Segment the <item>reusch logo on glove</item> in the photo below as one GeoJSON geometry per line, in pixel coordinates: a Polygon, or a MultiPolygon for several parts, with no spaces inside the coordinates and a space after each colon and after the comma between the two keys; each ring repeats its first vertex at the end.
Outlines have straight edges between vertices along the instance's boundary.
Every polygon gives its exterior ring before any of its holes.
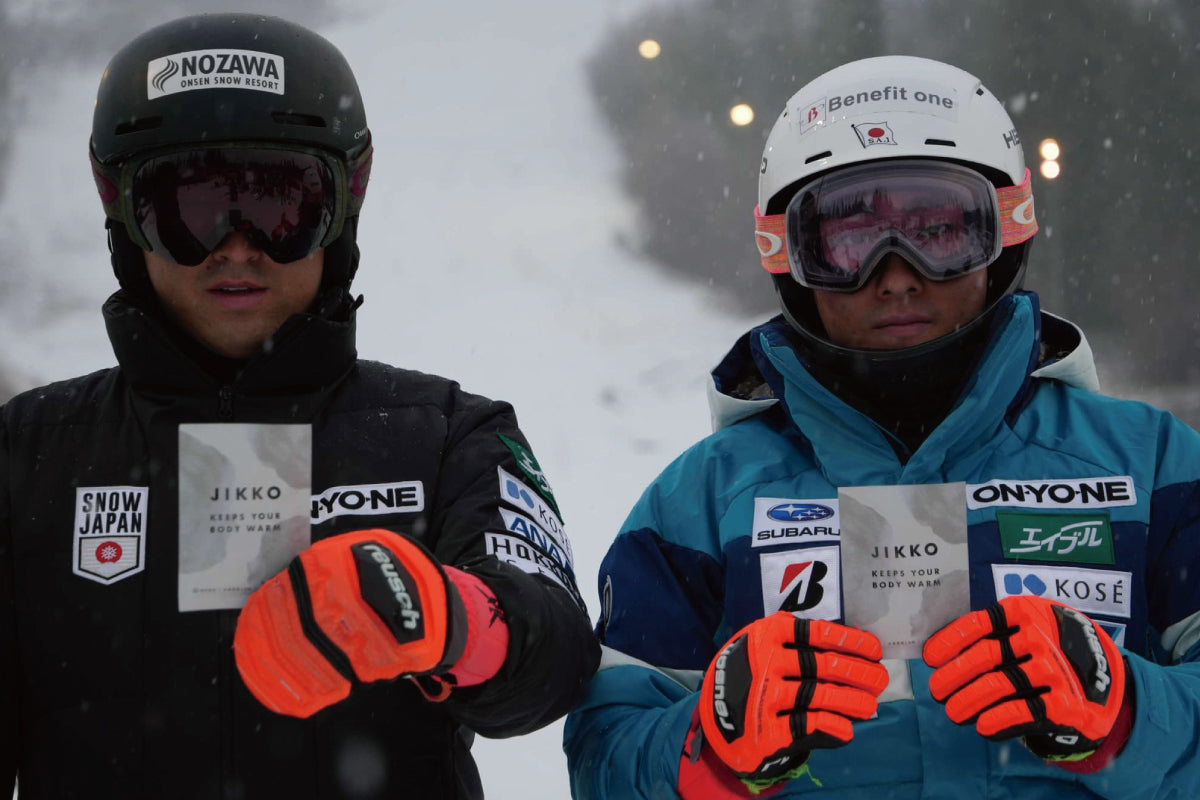
{"type": "Polygon", "coordinates": [[[1077,676],[1088,700],[1101,704],[1106,703],[1111,682],[1108,660],[1091,620],[1073,609],[1056,605],[1053,610],[1058,620],[1060,635],[1060,645],[1077,676]]]}
{"type": "Polygon", "coordinates": [[[424,638],[424,629],[419,597],[410,587],[416,587],[415,581],[391,551],[374,542],[364,542],[351,546],[356,563],[361,590],[364,599],[380,615],[400,644],[424,638]]]}
{"type": "Polygon", "coordinates": [[[716,720],[726,741],[731,743],[743,736],[746,704],[751,680],[751,673],[745,635],[725,646],[714,663],[713,707],[716,720]]]}

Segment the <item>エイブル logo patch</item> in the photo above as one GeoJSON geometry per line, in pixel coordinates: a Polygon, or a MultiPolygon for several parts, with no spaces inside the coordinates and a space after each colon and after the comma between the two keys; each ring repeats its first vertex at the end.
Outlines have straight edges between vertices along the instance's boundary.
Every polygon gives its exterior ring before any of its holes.
{"type": "Polygon", "coordinates": [[[148,504],[148,487],[113,486],[109,487],[77,487],[74,531],[73,572],[81,577],[105,584],[110,584],[142,571],[144,567],[144,551],[148,504]]]}
{"type": "Polygon", "coordinates": [[[541,467],[531,452],[519,443],[503,434],[496,434],[515,457],[521,470],[528,479],[532,481],[537,490],[555,511],[561,516],[552,488],[541,467]]]}

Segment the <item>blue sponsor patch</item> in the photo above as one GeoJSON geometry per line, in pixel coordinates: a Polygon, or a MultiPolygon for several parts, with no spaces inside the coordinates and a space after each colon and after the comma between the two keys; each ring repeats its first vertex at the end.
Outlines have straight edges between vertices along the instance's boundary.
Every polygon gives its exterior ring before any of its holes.
{"type": "Polygon", "coordinates": [[[835,513],[833,509],[824,505],[812,503],[796,503],[792,502],[773,506],[768,510],[767,515],[770,519],[783,522],[815,521],[831,518],[835,513]]]}

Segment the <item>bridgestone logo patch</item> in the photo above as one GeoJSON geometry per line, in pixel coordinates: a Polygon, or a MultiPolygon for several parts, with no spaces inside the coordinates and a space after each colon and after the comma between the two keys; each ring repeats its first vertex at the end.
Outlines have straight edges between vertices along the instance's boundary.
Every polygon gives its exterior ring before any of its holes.
{"type": "Polygon", "coordinates": [[[147,64],[147,98],[152,100],[181,92],[203,89],[238,89],[260,91],[281,95],[285,93],[285,62],[282,56],[254,51],[217,49],[184,52],[154,59],[147,64]]]}

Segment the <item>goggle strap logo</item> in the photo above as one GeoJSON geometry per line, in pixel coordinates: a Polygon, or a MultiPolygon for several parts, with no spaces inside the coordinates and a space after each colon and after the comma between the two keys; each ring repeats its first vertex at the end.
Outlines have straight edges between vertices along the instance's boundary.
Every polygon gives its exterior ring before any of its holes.
{"type": "Polygon", "coordinates": [[[757,205],[754,210],[756,243],[761,257],[761,264],[766,271],[773,274],[788,274],[790,270],[784,239],[786,231],[786,214],[765,216],[761,214],[757,205]]]}
{"type": "Polygon", "coordinates": [[[1015,186],[996,189],[1001,218],[1002,245],[1006,247],[1026,241],[1031,238],[1038,230],[1031,187],[1031,171],[1026,167],[1023,183],[1015,186]]]}
{"type": "MultiPolygon", "coordinates": [[[[1015,186],[996,189],[1001,221],[1002,246],[1006,247],[1026,241],[1039,231],[1034,212],[1030,170],[1026,168],[1023,182],[1015,186]]],[[[790,270],[785,243],[786,227],[786,214],[762,215],[757,205],[754,210],[756,244],[759,250],[763,269],[771,274],[788,274],[790,270]]]]}

